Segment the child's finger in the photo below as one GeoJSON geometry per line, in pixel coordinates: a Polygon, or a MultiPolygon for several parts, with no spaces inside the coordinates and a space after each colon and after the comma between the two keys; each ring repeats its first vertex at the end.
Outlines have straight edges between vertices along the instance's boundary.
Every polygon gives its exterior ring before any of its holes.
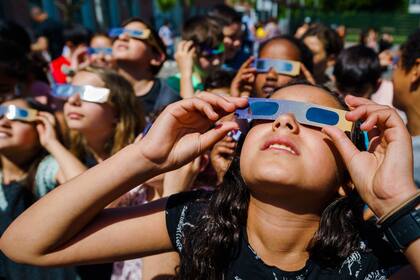
{"type": "Polygon", "coordinates": [[[203,151],[207,150],[214,146],[215,144],[226,136],[228,132],[235,129],[239,129],[238,125],[236,122],[228,121],[227,122],[223,122],[214,128],[199,136],[200,146],[200,150],[203,151]]]}
{"type": "Polygon", "coordinates": [[[360,97],[357,97],[352,95],[348,95],[345,97],[345,101],[348,106],[353,107],[357,107],[361,105],[369,105],[378,104],[368,99],[360,97]]]}
{"type": "Polygon", "coordinates": [[[360,153],[360,152],[351,141],[344,132],[336,127],[331,126],[327,126],[322,129],[324,133],[328,135],[330,139],[331,139],[341,155],[348,169],[350,170],[351,162],[351,161],[354,157],[356,154],[360,153]]]}

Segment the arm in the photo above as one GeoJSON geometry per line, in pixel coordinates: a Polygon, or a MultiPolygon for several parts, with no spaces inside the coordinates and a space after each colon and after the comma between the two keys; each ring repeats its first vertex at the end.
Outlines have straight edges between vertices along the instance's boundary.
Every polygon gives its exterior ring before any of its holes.
{"type": "Polygon", "coordinates": [[[63,265],[112,261],[139,257],[169,251],[172,247],[166,228],[164,208],[166,201],[162,200],[133,208],[111,209],[103,209],[110,203],[134,187],[159,174],[178,168],[196,157],[226,135],[228,131],[239,128],[236,123],[224,122],[222,126],[209,130],[210,126],[220,117],[216,111],[220,114],[224,111],[228,113],[246,105],[247,100],[238,98],[225,98],[209,94],[204,94],[199,98],[188,99],[169,105],[158,118],[149,132],[141,141],[128,146],[115,155],[49,193],[18,217],[5,232],[0,240],[0,248],[7,256],[16,261],[42,266],[63,265]]]}
{"type": "Polygon", "coordinates": [[[194,46],[192,41],[182,41],[177,45],[177,50],[175,54],[175,58],[181,75],[180,80],[180,94],[182,98],[190,98],[194,96],[194,91],[192,81],[192,76],[194,60],[195,50],[194,46]]]}
{"type": "MultiPolygon", "coordinates": [[[[346,135],[338,129],[331,127],[327,127],[322,130],[331,138],[341,155],[355,185],[361,197],[378,217],[382,217],[412,196],[417,192],[413,177],[413,158],[411,142],[411,138],[403,122],[395,110],[387,106],[379,105],[367,99],[348,96],[345,101],[353,110],[345,115],[349,121],[364,120],[360,128],[369,132],[372,136],[370,141],[369,150],[362,152],[357,149],[346,135]]],[[[403,253],[420,276],[420,240],[416,240],[409,245],[403,253]]]]}
{"type": "Polygon", "coordinates": [[[56,174],[57,181],[61,184],[82,173],[87,170],[86,166],[76,157],[61,144],[58,140],[56,136],[55,129],[56,122],[54,117],[52,114],[45,112],[39,112],[38,119],[37,129],[41,145],[53,156],[58,163],[60,169],[59,170],[57,176],[56,174]]]}

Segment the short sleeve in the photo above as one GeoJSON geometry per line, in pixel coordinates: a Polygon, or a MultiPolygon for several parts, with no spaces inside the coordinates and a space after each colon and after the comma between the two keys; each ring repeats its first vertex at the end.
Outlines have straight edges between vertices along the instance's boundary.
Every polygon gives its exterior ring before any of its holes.
{"type": "Polygon", "coordinates": [[[388,279],[389,274],[387,270],[385,269],[376,256],[371,253],[360,250],[352,253],[342,264],[339,273],[341,278],[346,279],[374,280],[384,280],[388,279]]]}
{"type": "Polygon", "coordinates": [[[59,166],[57,161],[50,155],[48,155],[39,163],[37,171],[35,177],[35,188],[36,196],[40,198],[53,189],[58,185],[56,178],[56,176],[59,170],[59,166]]]}
{"type": "Polygon", "coordinates": [[[198,190],[200,191],[194,191],[181,193],[170,196],[168,199],[166,207],[166,222],[167,230],[173,246],[179,253],[183,250],[184,234],[187,229],[194,227],[205,212],[211,192],[204,191],[198,190]]]}

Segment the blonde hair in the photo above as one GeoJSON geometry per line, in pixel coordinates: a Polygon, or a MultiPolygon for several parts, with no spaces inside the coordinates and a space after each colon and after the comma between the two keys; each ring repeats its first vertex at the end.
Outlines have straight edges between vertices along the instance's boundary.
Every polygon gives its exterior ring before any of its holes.
{"type": "MultiPolygon", "coordinates": [[[[126,146],[131,143],[133,143],[138,134],[145,128],[145,121],[144,114],[140,104],[136,98],[134,90],[131,84],[124,78],[116,72],[112,70],[93,67],[89,67],[78,71],[81,72],[87,72],[97,75],[104,83],[106,88],[110,89],[110,99],[108,102],[115,110],[117,122],[115,126],[113,135],[106,144],[105,149],[109,156],[113,155],[126,146]]],[[[92,152],[89,148],[83,135],[77,131],[70,131],[70,151],[80,159],[85,160],[88,155],[92,155],[92,152]]]]}

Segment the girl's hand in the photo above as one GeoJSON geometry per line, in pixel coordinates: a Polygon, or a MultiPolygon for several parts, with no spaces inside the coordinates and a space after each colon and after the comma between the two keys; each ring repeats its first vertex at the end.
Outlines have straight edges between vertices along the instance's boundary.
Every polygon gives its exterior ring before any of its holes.
{"type": "Polygon", "coordinates": [[[54,116],[50,113],[46,112],[41,112],[41,110],[38,114],[37,119],[38,123],[37,123],[36,127],[39,137],[40,144],[46,149],[49,150],[49,147],[54,143],[58,141],[55,129],[56,125],[56,121],[54,116]]]}
{"type": "Polygon", "coordinates": [[[244,98],[224,97],[207,93],[201,93],[196,97],[183,100],[169,105],[159,116],[147,134],[138,144],[144,158],[148,160],[156,166],[162,171],[168,171],[178,168],[191,161],[210,148],[218,141],[224,137],[230,130],[239,129],[237,122],[227,121],[220,123],[214,128],[210,129],[211,126],[223,116],[233,112],[238,108],[246,106],[248,101],[244,98]]]}
{"type": "Polygon", "coordinates": [[[195,53],[195,49],[192,41],[180,41],[177,47],[177,49],[174,57],[177,63],[179,70],[182,75],[192,75],[194,60],[195,53]]]}
{"type": "Polygon", "coordinates": [[[83,45],[79,45],[73,53],[70,59],[70,67],[75,71],[77,71],[86,67],[90,64],[90,60],[88,54],[88,48],[83,45]]]}
{"type": "Polygon", "coordinates": [[[217,176],[217,184],[222,184],[224,176],[229,168],[234,156],[237,143],[232,137],[226,136],[220,141],[215,144],[210,154],[210,158],[212,165],[216,172],[217,176]]]}
{"type": "Polygon", "coordinates": [[[236,75],[232,81],[230,91],[232,96],[239,97],[246,97],[250,96],[254,86],[256,72],[255,68],[251,67],[252,62],[254,61],[254,57],[250,57],[244,63],[238,71],[236,75]]]}
{"type": "Polygon", "coordinates": [[[370,141],[369,150],[362,152],[357,149],[346,135],[340,130],[334,127],[325,127],[323,130],[332,140],[340,153],[355,185],[362,198],[375,213],[379,218],[415,193],[416,189],[413,177],[413,157],[411,137],[398,113],[393,109],[387,106],[379,105],[367,99],[347,95],[346,100],[352,111],[346,114],[346,118],[351,121],[364,120],[361,129],[369,132],[373,136],[370,141]]]}

